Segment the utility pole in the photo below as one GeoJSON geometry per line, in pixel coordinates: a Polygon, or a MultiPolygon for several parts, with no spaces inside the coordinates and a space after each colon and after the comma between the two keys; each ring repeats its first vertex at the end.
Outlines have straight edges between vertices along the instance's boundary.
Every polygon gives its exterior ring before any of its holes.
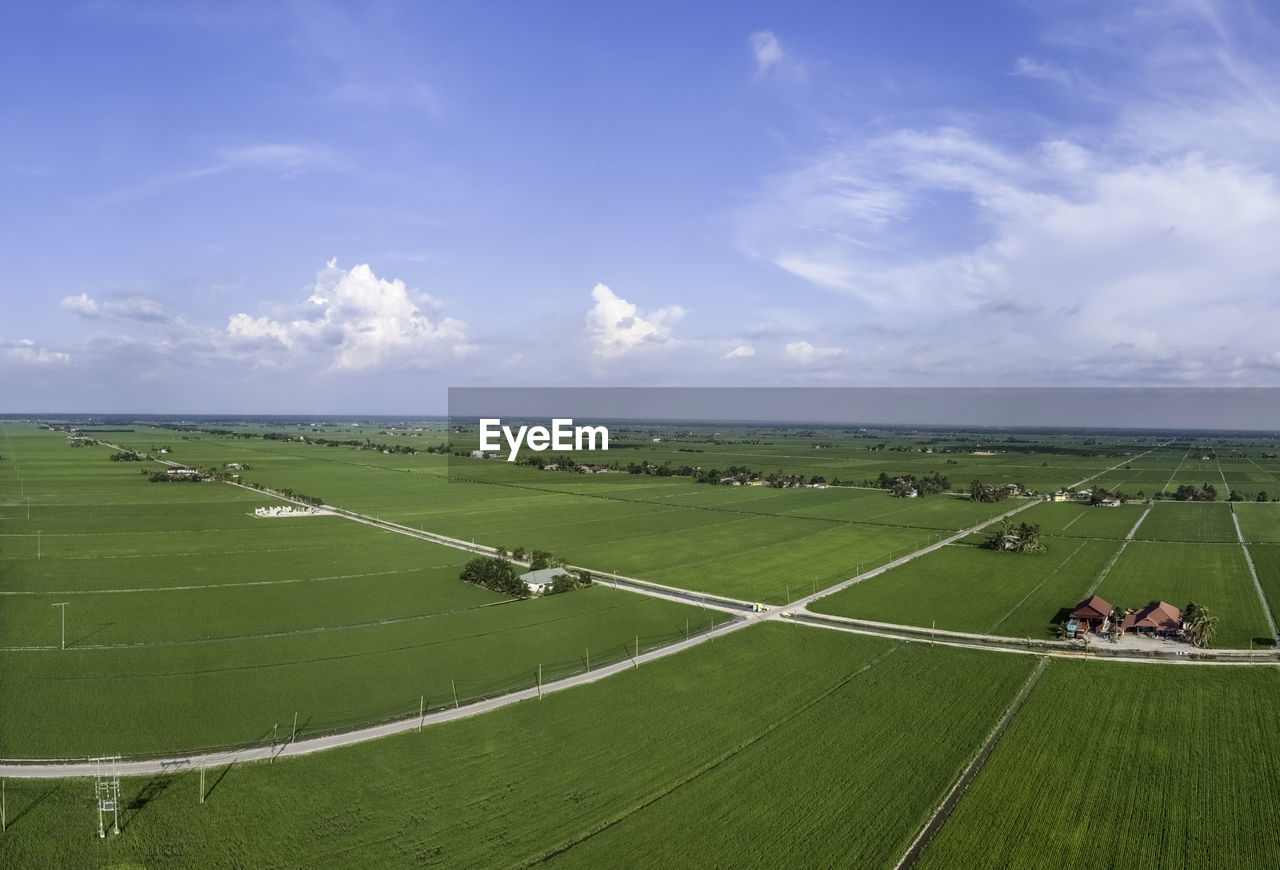
{"type": "Polygon", "coordinates": [[[52,606],[61,608],[61,640],[60,649],[65,650],[65,608],[68,603],[63,601],[62,603],[57,603],[50,605],[52,606]]]}
{"type": "Polygon", "coordinates": [[[297,723],[298,713],[295,711],[292,730],[290,743],[293,743],[296,739],[297,723]]]}
{"type": "Polygon", "coordinates": [[[0,833],[7,831],[7,810],[5,788],[5,780],[0,779],[0,833]]]}
{"type": "Polygon", "coordinates": [[[538,695],[539,701],[542,696],[541,685],[542,687],[542,667],[541,662],[538,667],[538,675],[537,679],[538,695]]]}
{"type": "Polygon", "coordinates": [[[41,538],[40,540],[41,531],[37,530],[36,534],[37,538],[37,557],[39,561],[41,557],[41,538]]]}
{"type": "Polygon", "coordinates": [[[586,654],[586,671],[589,673],[591,669],[590,667],[589,648],[585,648],[586,654]]]}
{"type": "Polygon", "coordinates": [[[420,696],[420,720],[418,728],[418,731],[421,732],[425,715],[425,696],[420,696]]]}
{"type": "Polygon", "coordinates": [[[451,678],[451,684],[454,698],[455,702],[455,709],[459,709],[459,705],[458,698],[456,688],[456,682],[451,678]]]}
{"type": "Polygon", "coordinates": [[[200,768],[200,774],[199,787],[200,791],[199,800],[200,804],[203,804],[205,800],[205,767],[203,764],[200,768]]]}

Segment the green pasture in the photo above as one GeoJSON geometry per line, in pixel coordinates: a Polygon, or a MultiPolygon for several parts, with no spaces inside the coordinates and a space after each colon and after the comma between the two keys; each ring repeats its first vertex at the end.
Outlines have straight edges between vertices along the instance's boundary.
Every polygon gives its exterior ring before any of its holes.
{"type": "Polygon", "coordinates": [[[1267,868],[1280,864],[1280,841],[1270,834],[1280,823],[1280,719],[1275,714],[1275,698],[1280,689],[1280,674],[1269,668],[1209,668],[1054,661],[922,858],[921,868],[1055,868],[1078,865],[1267,868]]]}
{"type": "Polygon", "coordinates": [[[810,605],[814,611],[855,618],[960,631],[1042,639],[1051,636],[1056,623],[1082,598],[1121,545],[1118,541],[1047,537],[1044,552],[1022,554],[994,551],[967,544],[949,545],[868,580],[861,582],[810,605]]]}
{"type": "Polygon", "coordinates": [[[483,716],[310,757],[208,771],[203,805],[196,772],[124,780],[124,833],[99,841],[89,780],[8,782],[9,830],[0,840],[0,864],[17,867],[131,864],[147,866],[522,866],[542,861],[592,867],[737,865],[892,866],[975,750],[1034,664],[1030,658],[906,645],[807,628],[764,624],[599,683],[521,703],[483,716]]]}

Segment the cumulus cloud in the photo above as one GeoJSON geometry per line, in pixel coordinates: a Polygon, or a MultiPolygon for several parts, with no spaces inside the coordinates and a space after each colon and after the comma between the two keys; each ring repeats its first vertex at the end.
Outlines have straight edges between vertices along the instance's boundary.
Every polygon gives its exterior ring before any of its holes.
{"type": "Polygon", "coordinates": [[[95,318],[99,316],[99,309],[96,301],[89,297],[86,292],[75,296],[67,296],[62,299],[60,305],[62,310],[87,318],[95,318]]]}
{"type": "Polygon", "coordinates": [[[756,352],[754,347],[748,344],[743,344],[734,347],[724,355],[724,359],[733,359],[748,358],[754,356],[756,352]]]}
{"type": "Polygon", "coordinates": [[[22,339],[16,342],[6,342],[1,344],[5,349],[5,354],[8,359],[22,365],[37,367],[52,367],[69,365],[71,358],[70,354],[65,352],[53,351],[37,345],[31,339],[22,339]]]}
{"type": "Polygon", "coordinates": [[[421,365],[452,356],[463,355],[470,350],[464,323],[451,318],[433,318],[423,309],[436,310],[438,303],[426,294],[409,290],[402,281],[378,278],[366,263],[344,271],[332,259],[319,273],[307,300],[289,316],[273,317],[237,313],[230,318],[225,331],[228,337],[249,347],[319,355],[328,359],[333,370],[365,370],[391,364],[421,365]]]}
{"type": "Polygon", "coordinates": [[[763,74],[782,63],[784,55],[781,45],[773,33],[768,30],[763,30],[752,33],[749,38],[749,43],[758,73],[763,74]]]}
{"type": "Polygon", "coordinates": [[[594,351],[597,355],[608,358],[617,357],[642,347],[663,344],[671,340],[673,326],[683,318],[685,310],[678,306],[665,307],[646,314],[639,313],[636,305],[615,295],[609,287],[598,283],[591,292],[596,305],[587,313],[587,331],[594,351]]]}

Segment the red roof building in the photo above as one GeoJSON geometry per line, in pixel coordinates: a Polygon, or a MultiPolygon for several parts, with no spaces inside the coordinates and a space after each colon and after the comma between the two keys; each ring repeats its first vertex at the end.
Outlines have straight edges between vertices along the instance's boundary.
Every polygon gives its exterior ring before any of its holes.
{"type": "Polygon", "coordinates": [[[1122,630],[1163,635],[1174,634],[1181,630],[1182,621],[1179,609],[1163,601],[1156,601],[1137,611],[1127,613],[1122,624],[1122,630]]]}

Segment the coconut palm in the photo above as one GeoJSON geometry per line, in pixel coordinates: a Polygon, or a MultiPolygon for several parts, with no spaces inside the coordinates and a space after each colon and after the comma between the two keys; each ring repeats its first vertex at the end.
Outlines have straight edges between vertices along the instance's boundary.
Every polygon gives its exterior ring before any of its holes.
{"type": "Polygon", "coordinates": [[[1209,613],[1207,609],[1194,603],[1189,603],[1184,613],[1183,620],[1183,633],[1187,640],[1197,647],[1205,648],[1210,646],[1218,633],[1218,618],[1209,613]]]}

